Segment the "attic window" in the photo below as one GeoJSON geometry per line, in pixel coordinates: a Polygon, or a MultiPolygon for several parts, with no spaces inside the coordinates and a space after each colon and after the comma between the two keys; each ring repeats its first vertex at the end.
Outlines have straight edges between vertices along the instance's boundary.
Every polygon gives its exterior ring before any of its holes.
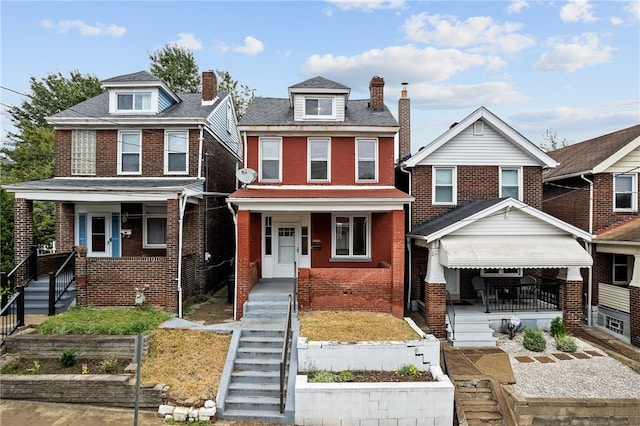
{"type": "Polygon", "coordinates": [[[140,93],[117,93],[117,111],[151,111],[151,92],[142,92],[140,93]]]}
{"type": "Polygon", "coordinates": [[[304,105],[305,105],[304,116],[306,118],[335,118],[334,105],[334,97],[306,97],[304,105]]]}
{"type": "Polygon", "coordinates": [[[479,136],[484,134],[484,125],[483,121],[479,120],[475,122],[473,128],[473,134],[475,135],[479,135],[479,136]]]}

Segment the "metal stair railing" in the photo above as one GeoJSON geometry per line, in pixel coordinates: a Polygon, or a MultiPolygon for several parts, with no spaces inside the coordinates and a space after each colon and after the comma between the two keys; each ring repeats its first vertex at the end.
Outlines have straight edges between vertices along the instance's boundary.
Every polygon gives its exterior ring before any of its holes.
{"type": "Polygon", "coordinates": [[[448,290],[444,290],[446,291],[446,314],[449,320],[449,323],[451,326],[452,335],[450,340],[451,342],[455,340],[455,309],[448,290]],[[450,312],[451,309],[451,314],[450,312]]]}
{"type": "Polygon", "coordinates": [[[284,339],[281,358],[280,365],[280,412],[284,414],[285,408],[285,383],[289,346],[290,334],[292,319],[292,297],[293,296],[289,295],[288,300],[288,307],[287,318],[285,328],[284,339]]]}
{"type": "Polygon", "coordinates": [[[56,304],[75,279],[75,262],[76,252],[72,251],[67,257],[59,269],[55,272],[49,272],[49,298],[48,315],[50,316],[55,315],[55,306],[56,304]]]}

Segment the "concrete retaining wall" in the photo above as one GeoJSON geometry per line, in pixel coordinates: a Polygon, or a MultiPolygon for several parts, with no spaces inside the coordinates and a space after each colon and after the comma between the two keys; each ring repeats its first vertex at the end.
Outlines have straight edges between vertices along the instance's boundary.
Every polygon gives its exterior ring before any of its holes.
{"type": "Polygon", "coordinates": [[[414,425],[449,426],[453,424],[454,387],[449,379],[438,366],[432,366],[429,371],[437,381],[433,382],[373,383],[307,383],[307,376],[297,376],[295,391],[295,424],[309,426],[319,425],[326,426],[350,424],[371,425],[409,424],[414,425]]]}

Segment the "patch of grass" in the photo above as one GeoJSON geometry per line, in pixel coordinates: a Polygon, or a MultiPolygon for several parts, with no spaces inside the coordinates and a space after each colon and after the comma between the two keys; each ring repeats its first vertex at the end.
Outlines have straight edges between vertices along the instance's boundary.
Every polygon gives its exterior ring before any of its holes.
{"type": "Polygon", "coordinates": [[[215,398],[217,393],[232,335],[195,330],[186,330],[158,329],[153,338],[148,354],[142,362],[141,371],[141,378],[143,383],[162,383],[170,386],[171,393],[188,398],[215,398]]]}
{"type": "Polygon", "coordinates": [[[75,307],[61,314],[47,318],[37,329],[39,334],[62,335],[74,334],[83,335],[134,335],[151,331],[164,321],[170,318],[172,314],[166,311],[160,310],[147,306],[133,308],[103,308],[75,307]]]}
{"type": "Polygon", "coordinates": [[[347,342],[370,341],[397,341],[418,339],[419,335],[402,319],[397,318],[389,314],[360,311],[311,311],[299,313],[300,327],[300,335],[314,341],[340,341],[347,342]]]}

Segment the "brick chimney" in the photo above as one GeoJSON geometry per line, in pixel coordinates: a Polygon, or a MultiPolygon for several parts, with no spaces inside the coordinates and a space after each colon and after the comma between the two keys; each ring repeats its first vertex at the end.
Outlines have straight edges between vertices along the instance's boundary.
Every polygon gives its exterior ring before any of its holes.
{"type": "Polygon", "coordinates": [[[369,87],[370,91],[370,98],[369,107],[373,110],[384,110],[384,79],[375,75],[371,80],[369,87]]]}
{"type": "Polygon", "coordinates": [[[410,101],[407,91],[407,87],[408,83],[402,83],[403,89],[402,87],[401,97],[398,102],[398,119],[400,126],[398,136],[399,150],[398,152],[400,161],[411,154],[411,145],[410,101]]]}
{"type": "Polygon", "coordinates": [[[207,71],[202,71],[202,99],[203,103],[213,101],[217,96],[217,79],[213,70],[207,71]]]}

